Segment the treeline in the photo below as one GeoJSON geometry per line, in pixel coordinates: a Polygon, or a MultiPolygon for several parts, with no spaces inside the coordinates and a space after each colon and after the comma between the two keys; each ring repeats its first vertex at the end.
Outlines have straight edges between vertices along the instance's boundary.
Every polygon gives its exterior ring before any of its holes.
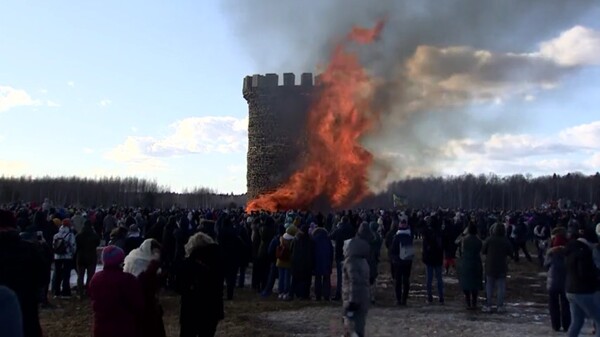
{"type": "Polygon", "coordinates": [[[409,207],[445,207],[471,209],[502,209],[511,210],[538,207],[545,203],[561,199],[583,204],[600,204],[600,172],[593,175],[584,175],[580,173],[571,173],[561,176],[556,174],[548,176],[533,177],[529,175],[518,174],[505,177],[500,177],[494,174],[477,176],[470,174],[443,178],[439,177],[413,178],[393,183],[389,186],[388,191],[372,197],[365,201],[365,206],[372,207],[393,207],[392,194],[406,198],[409,207]]]}
{"type": "Polygon", "coordinates": [[[75,177],[45,178],[19,177],[0,177],[0,204],[19,202],[36,202],[40,204],[48,197],[54,205],[67,206],[80,206],[87,207],[100,206],[107,207],[114,205],[133,207],[160,208],[180,207],[191,208],[205,208],[236,207],[245,205],[245,195],[220,194],[213,190],[206,188],[196,188],[178,193],[172,192],[168,187],[159,185],[157,182],[133,177],[129,178],[120,178],[116,177],[93,179],[75,177]]]}

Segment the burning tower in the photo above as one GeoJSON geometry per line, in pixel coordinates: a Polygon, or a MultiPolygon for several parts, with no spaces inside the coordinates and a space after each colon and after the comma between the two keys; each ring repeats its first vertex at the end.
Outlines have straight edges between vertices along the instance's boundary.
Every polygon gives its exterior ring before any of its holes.
{"type": "Polygon", "coordinates": [[[305,138],[307,116],[315,89],[312,73],[303,73],[297,85],[294,73],[284,73],[283,78],[283,84],[279,85],[279,78],[278,74],[255,75],[245,77],[243,83],[243,96],[247,100],[249,108],[248,139],[247,168],[247,194],[249,201],[264,193],[272,191],[285,182],[294,171],[298,169],[299,163],[305,147],[305,138]]]}

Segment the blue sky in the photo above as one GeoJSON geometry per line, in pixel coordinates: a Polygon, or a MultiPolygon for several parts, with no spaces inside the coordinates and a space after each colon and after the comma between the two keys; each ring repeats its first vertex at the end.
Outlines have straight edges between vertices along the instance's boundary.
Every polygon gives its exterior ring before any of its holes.
{"type": "MultiPolygon", "coordinates": [[[[4,1],[0,6],[0,167],[0,175],[24,175],[137,176],[153,179],[178,191],[185,187],[206,186],[225,192],[245,193],[246,127],[247,106],[241,94],[242,78],[248,74],[270,72],[261,61],[249,55],[220,3],[216,1],[113,1],[91,2],[59,1],[4,1]]],[[[567,41],[558,39],[564,31],[558,30],[547,41],[554,39],[558,47],[542,55],[570,69],[549,88],[538,85],[515,91],[507,90],[498,94],[498,100],[478,102],[477,109],[498,115],[508,111],[523,118],[524,123],[515,123],[513,129],[487,133],[480,139],[459,139],[449,143],[453,156],[443,173],[493,170],[505,174],[521,172],[539,174],[570,170],[594,172],[600,164],[600,122],[600,81],[600,25],[587,18],[578,23],[587,29],[584,33],[573,33],[567,41]],[[558,148],[557,144],[570,146],[571,152],[549,151],[535,154],[542,148],[558,148]],[[500,159],[490,155],[499,145],[507,153],[500,159]],[[579,39],[587,41],[587,47],[578,52],[579,39]],[[515,165],[514,154],[521,156],[515,165]]],[[[527,50],[514,50],[515,53],[536,53],[540,45],[533,45],[527,50]]],[[[502,83],[509,88],[519,83],[502,83]]],[[[465,103],[466,110],[473,106],[465,103]]]]}

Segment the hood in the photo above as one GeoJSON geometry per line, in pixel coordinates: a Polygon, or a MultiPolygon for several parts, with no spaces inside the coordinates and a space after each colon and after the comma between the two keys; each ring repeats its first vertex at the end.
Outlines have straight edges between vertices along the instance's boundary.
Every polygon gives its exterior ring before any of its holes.
{"type": "Polygon", "coordinates": [[[495,236],[502,237],[506,235],[506,230],[504,225],[500,223],[496,223],[492,228],[492,234],[495,236]]]}
{"type": "Polygon", "coordinates": [[[294,236],[291,235],[287,233],[284,233],[283,238],[285,240],[289,241],[294,239],[294,236]]]}
{"type": "Polygon", "coordinates": [[[363,222],[359,227],[359,228],[355,236],[364,240],[369,243],[375,240],[375,237],[369,226],[368,222],[363,222]]]}
{"type": "Polygon", "coordinates": [[[124,271],[133,275],[137,277],[138,276],[147,269],[150,264],[153,260],[160,261],[160,255],[153,253],[151,248],[153,239],[146,239],[139,248],[132,250],[129,255],[125,258],[124,263],[124,271]]]}
{"type": "Polygon", "coordinates": [[[324,228],[320,227],[316,227],[312,234],[312,235],[315,240],[324,238],[328,239],[328,235],[329,235],[328,231],[324,228]]]}
{"type": "Polygon", "coordinates": [[[370,254],[370,246],[368,242],[363,239],[359,237],[355,237],[354,239],[347,240],[344,245],[344,258],[368,258],[370,254]]]}
{"type": "Polygon", "coordinates": [[[369,227],[372,232],[377,232],[379,229],[379,224],[377,222],[373,221],[372,220],[369,224],[369,227]]]}
{"type": "Polygon", "coordinates": [[[190,256],[194,250],[198,248],[205,247],[211,244],[215,243],[213,239],[205,233],[199,232],[190,237],[185,247],[186,256],[190,256]]]}

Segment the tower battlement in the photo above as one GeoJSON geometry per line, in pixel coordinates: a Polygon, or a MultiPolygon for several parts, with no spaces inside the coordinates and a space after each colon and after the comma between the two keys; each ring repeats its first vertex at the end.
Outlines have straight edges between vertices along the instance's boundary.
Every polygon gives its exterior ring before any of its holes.
{"type": "Polygon", "coordinates": [[[318,75],[315,76],[311,73],[302,73],[300,76],[300,82],[296,84],[296,75],[293,73],[283,73],[283,80],[280,84],[279,75],[274,73],[268,73],[264,75],[257,74],[250,76],[246,76],[243,81],[243,92],[248,92],[258,89],[280,87],[311,87],[318,82],[318,75]]]}

